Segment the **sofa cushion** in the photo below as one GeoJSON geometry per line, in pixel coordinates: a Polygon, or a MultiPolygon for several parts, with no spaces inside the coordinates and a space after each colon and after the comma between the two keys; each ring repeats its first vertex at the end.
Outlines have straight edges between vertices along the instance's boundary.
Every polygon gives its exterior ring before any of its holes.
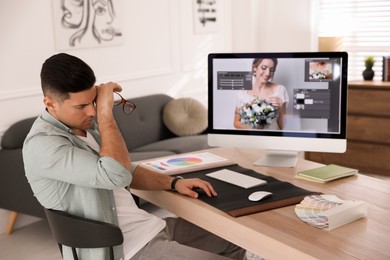
{"type": "Polygon", "coordinates": [[[130,151],[130,153],[137,152],[165,151],[169,151],[175,153],[186,153],[194,151],[206,149],[210,148],[207,143],[207,135],[195,135],[197,136],[176,137],[156,142],[146,145],[142,146],[130,151]]]}
{"type": "Polygon", "coordinates": [[[163,94],[156,94],[142,97],[134,98],[130,100],[135,103],[137,107],[131,114],[124,114],[121,106],[114,106],[113,110],[115,118],[128,148],[129,152],[138,147],[161,140],[173,137],[175,136],[163,123],[162,117],[164,106],[174,98],[163,94]]]}
{"type": "Polygon", "coordinates": [[[17,122],[12,125],[7,129],[2,137],[1,142],[1,147],[4,149],[15,149],[22,148],[25,139],[31,128],[33,123],[36,119],[36,117],[31,117],[33,118],[29,118],[21,120],[17,122]]]}
{"type": "Polygon", "coordinates": [[[183,136],[196,135],[202,133],[206,129],[208,125],[207,110],[200,102],[194,99],[190,98],[180,98],[171,101],[165,105],[163,112],[163,121],[167,128],[172,132],[178,136],[183,136]]]}

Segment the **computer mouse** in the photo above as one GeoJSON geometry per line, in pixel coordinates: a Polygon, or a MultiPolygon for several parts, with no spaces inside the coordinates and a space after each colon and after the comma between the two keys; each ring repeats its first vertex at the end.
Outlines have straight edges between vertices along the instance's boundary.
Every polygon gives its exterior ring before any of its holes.
{"type": "Polygon", "coordinates": [[[249,195],[248,199],[251,201],[259,201],[272,196],[273,193],[265,191],[256,191],[249,195]]]}

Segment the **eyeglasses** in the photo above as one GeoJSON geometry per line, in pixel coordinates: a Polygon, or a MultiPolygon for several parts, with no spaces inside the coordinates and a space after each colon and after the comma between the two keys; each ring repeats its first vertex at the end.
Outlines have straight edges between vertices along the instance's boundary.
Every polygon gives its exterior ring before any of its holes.
{"type": "Polygon", "coordinates": [[[127,100],[122,97],[119,93],[115,92],[113,93],[117,94],[121,99],[120,100],[114,101],[114,106],[117,106],[122,104],[122,108],[124,113],[127,114],[129,114],[133,112],[133,111],[136,107],[136,105],[130,101],[127,100]]]}

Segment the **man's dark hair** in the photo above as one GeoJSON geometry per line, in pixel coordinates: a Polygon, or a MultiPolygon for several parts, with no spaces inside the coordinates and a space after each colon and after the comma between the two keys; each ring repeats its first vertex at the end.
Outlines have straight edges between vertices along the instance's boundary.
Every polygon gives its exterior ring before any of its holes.
{"type": "Polygon", "coordinates": [[[50,57],[43,63],[40,76],[41,76],[41,85],[44,96],[52,95],[62,100],[69,99],[69,93],[77,93],[88,89],[94,86],[96,79],[93,71],[90,66],[80,59],[74,56],[64,53],[60,53],[50,57]]]}

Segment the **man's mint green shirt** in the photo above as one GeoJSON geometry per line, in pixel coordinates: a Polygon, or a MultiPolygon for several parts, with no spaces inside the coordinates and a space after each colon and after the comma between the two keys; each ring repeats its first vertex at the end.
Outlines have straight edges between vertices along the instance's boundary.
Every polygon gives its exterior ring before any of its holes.
{"type": "MultiPolygon", "coordinates": [[[[113,189],[118,188],[123,188],[130,185],[132,178],[131,173],[117,161],[107,156],[102,157],[74,134],[72,130],[45,111],[43,115],[37,118],[25,140],[23,148],[23,157],[26,176],[36,197],[43,207],[51,209],[61,210],[76,215],[118,225],[113,189]]],[[[107,250],[101,249],[82,249],[80,259],[102,260],[107,258],[107,250]]],[[[100,145],[100,137],[96,123],[88,131],[100,145]]],[[[115,256],[117,260],[123,258],[123,248],[120,246],[115,248],[115,256]]],[[[64,250],[64,259],[73,259],[70,250],[64,250]]]]}

